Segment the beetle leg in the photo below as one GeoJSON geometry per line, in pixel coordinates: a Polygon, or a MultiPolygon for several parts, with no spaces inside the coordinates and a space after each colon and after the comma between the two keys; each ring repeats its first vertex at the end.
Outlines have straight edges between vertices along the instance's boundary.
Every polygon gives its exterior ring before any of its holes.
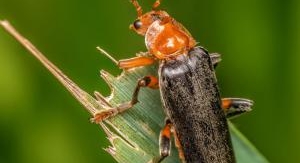
{"type": "Polygon", "coordinates": [[[97,48],[100,52],[106,56],[119,66],[119,68],[125,69],[137,67],[142,66],[150,65],[154,63],[155,61],[155,59],[144,55],[148,55],[147,52],[141,53],[139,53],[145,56],[140,56],[132,58],[120,60],[120,61],[115,60],[110,54],[100,47],[98,46],[97,48]]]}
{"type": "Polygon", "coordinates": [[[251,108],[253,104],[253,101],[251,100],[240,98],[223,98],[222,101],[222,107],[225,113],[227,118],[231,118],[239,115],[243,113],[251,111],[251,108]]]}
{"type": "Polygon", "coordinates": [[[185,163],[185,159],[184,154],[181,143],[180,142],[177,135],[175,129],[173,132],[175,140],[175,145],[177,148],[179,153],[179,157],[183,163],[185,163]]]}
{"type": "Polygon", "coordinates": [[[217,53],[210,53],[210,55],[211,61],[214,67],[215,69],[216,67],[221,60],[221,55],[217,53]]]}
{"type": "Polygon", "coordinates": [[[107,107],[106,110],[99,111],[99,112],[95,114],[93,118],[91,118],[91,121],[95,123],[98,123],[105,119],[113,116],[123,112],[128,109],[134,106],[138,101],[138,95],[141,87],[148,87],[153,89],[157,89],[158,87],[158,80],[156,77],[152,76],[146,76],[138,80],[137,85],[135,88],[131,101],[126,102],[121,104],[114,108],[110,107],[107,107]]]}
{"type": "MultiPolygon", "coordinates": [[[[137,57],[126,59],[120,60],[118,63],[119,68],[124,69],[128,69],[136,67],[145,66],[147,66],[153,64],[156,60],[154,58],[150,57],[140,56],[141,57],[137,57]]],[[[210,56],[213,66],[216,67],[219,62],[221,61],[221,57],[220,54],[216,53],[211,53],[210,56]]]]}
{"type": "Polygon", "coordinates": [[[154,158],[148,163],[161,163],[164,159],[170,155],[171,147],[171,140],[172,128],[172,124],[170,120],[168,119],[166,119],[165,124],[163,128],[160,133],[159,138],[159,150],[160,156],[154,158]]]}
{"type": "Polygon", "coordinates": [[[165,123],[165,125],[163,129],[161,130],[159,138],[159,146],[160,158],[158,162],[159,163],[165,158],[169,156],[170,155],[171,145],[171,132],[172,124],[170,120],[168,118],[165,123]]]}
{"type": "Polygon", "coordinates": [[[160,133],[159,140],[159,148],[160,156],[154,158],[150,161],[147,163],[161,163],[164,159],[170,155],[171,149],[171,135],[172,133],[175,139],[175,145],[177,148],[179,152],[179,157],[183,163],[185,163],[184,153],[183,152],[182,147],[178,138],[176,132],[173,127],[172,122],[167,118],[165,122],[165,126],[163,128],[160,133]]]}
{"type": "Polygon", "coordinates": [[[145,66],[153,64],[155,61],[155,59],[150,57],[141,56],[139,57],[135,57],[133,58],[120,60],[118,63],[119,68],[123,69],[127,69],[141,66],[145,66]]]}

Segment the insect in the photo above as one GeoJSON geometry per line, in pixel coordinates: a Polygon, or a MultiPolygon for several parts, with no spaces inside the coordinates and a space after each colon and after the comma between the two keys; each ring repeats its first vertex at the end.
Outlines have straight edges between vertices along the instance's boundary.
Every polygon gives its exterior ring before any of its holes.
{"type": "Polygon", "coordinates": [[[159,89],[166,116],[165,125],[161,131],[159,140],[160,156],[153,159],[153,162],[161,162],[170,154],[171,144],[171,134],[175,137],[176,146],[178,147],[180,158],[182,162],[193,163],[234,163],[235,159],[226,118],[229,118],[242,113],[250,111],[253,104],[251,100],[240,98],[225,98],[221,99],[220,96],[215,75],[214,68],[220,60],[220,55],[215,53],[209,54],[204,48],[197,46],[195,40],[185,27],[178,22],[165,11],[157,9],[160,4],[160,0],[156,0],[152,7],[152,11],[143,14],[142,9],[136,0],[130,0],[137,12],[137,18],[130,27],[137,33],[145,37],[145,42],[149,56],[141,56],[118,61],[118,66],[123,69],[127,69],[159,63],[158,78],[152,75],[146,76],[138,80],[137,85],[133,93],[132,100],[96,114],[93,119],[96,123],[122,112],[130,108],[138,102],[138,96],[140,88],[145,87],[155,89],[159,89]]]}

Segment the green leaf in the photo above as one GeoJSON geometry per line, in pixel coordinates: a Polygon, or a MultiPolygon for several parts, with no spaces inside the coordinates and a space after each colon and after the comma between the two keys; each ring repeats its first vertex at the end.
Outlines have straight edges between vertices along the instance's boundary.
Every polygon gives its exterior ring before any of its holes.
{"type": "MultiPolygon", "coordinates": [[[[163,127],[165,117],[161,103],[160,95],[158,90],[153,90],[146,88],[141,90],[139,97],[140,102],[130,109],[121,114],[117,115],[102,122],[100,124],[106,133],[111,144],[111,146],[105,149],[109,153],[120,163],[148,163],[153,157],[158,156],[158,137],[160,129],[163,127]]],[[[157,66],[142,67],[126,71],[124,71],[120,76],[115,77],[104,71],[101,71],[101,75],[111,88],[112,94],[108,97],[102,97],[101,93],[96,93],[96,98],[95,98],[84,91],[65,75],[41,53],[38,49],[22,36],[6,21],[0,21],[0,25],[9,33],[13,36],[43,64],[89,112],[93,115],[98,112],[107,108],[130,100],[135,86],[138,79],[148,74],[157,75],[157,66]]],[[[229,123],[231,135],[236,157],[238,163],[266,163],[268,162],[243,135],[235,128],[233,124],[229,123]]],[[[179,163],[178,153],[173,144],[171,155],[163,163],[179,163]]]]}
{"type": "MultiPolygon", "coordinates": [[[[114,149],[112,155],[114,158],[120,162],[125,163],[147,162],[153,157],[158,155],[158,134],[164,123],[163,121],[165,117],[163,111],[159,91],[146,88],[143,89],[139,95],[139,100],[140,102],[131,109],[124,113],[112,118],[108,119],[109,126],[121,131],[123,131],[113,136],[120,134],[125,141],[120,141],[112,142],[114,149]],[[128,150],[136,156],[140,156],[140,157],[131,158],[129,157],[124,162],[124,157],[128,150]],[[134,145],[133,149],[125,145],[126,141],[134,145]],[[144,152],[143,161],[141,158],[144,152]]],[[[156,65],[151,67],[143,67],[128,71],[123,72],[120,76],[115,78],[106,72],[102,71],[102,77],[110,84],[112,91],[111,99],[108,101],[113,105],[119,104],[130,100],[137,80],[142,77],[149,74],[156,75],[157,73],[157,69],[156,65]]],[[[229,122],[230,131],[236,157],[238,163],[266,163],[268,162],[255,148],[234,126],[233,124],[229,122]]],[[[179,162],[177,150],[173,148],[170,157],[164,162],[179,162]]],[[[122,139],[119,136],[118,139],[122,139]]]]}

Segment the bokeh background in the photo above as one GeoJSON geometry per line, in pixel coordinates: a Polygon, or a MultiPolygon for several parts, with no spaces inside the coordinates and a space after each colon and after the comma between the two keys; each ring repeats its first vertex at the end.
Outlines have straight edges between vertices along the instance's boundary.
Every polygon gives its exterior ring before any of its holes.
{"type": "MultiPolygon", "coordinates": [[[[255,102],[254,111],[233,121],[239,128],[272,163],[295,163],[300,162],[300,106],[300,61],[300,0],[221,0],[217,1],[205,0],[192,0],[188,1],[178,0],[164,0],[161,6],[180,22],[184,24],[198,41],[211,52],[218,52],[222,54],[222,62],[217,69],[217,74],[220,87],[223,96],[245,97],[253,99],[255,102]]],[[[83,108],[50,74],[46,69],[10,36],[0,29],[0,163],[85,163],[114,162],[110,156],[103,150],[109,144],[98,125],[91,124],[88,120],[90,116],[83,108]]],[[[82,88],[91,93],[95,90],[100,90],[104,95],[109,95],[109,88],[99,76],[99,69],[105,69],[115,75],[119,74],[120,70],[108,59],[97,52],[95,47],[100,45],[118,59],[132,57],[136,52],[145,50],[144,39],[128,29],[129,24],[136,18],[136,12],[128,0],[91,0],[87,1],[75,0],[0,0],[0,19],[7,19],[24,35],[28,38],[52,61],[82,88]]],[[[140,0],[145,10],[149,10],[154,0],[140,0]]]]}

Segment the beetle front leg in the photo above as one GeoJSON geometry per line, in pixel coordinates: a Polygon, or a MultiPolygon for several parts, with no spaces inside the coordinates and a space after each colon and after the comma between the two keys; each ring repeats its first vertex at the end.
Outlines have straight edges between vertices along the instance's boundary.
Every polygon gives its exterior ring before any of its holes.
{"type": "Polygon", "coordinates": [[[225,113],[227,118],[231,118],[239,115],[246,112],[250,112],[251,110],[252,104],[253,106],[253,101],[248,99],[238,98],[223,98],[222,101],[222,107],[225,113]]]}
{"type": "Polygon", "coordinates": [[[119,68],[123,69],[127,69],[137,67],[151,65],[156,61],[155,59],[151,57],[139,56],[140,57],[136,57],[127,59],[120,60],[118,63],[119,68]]]}
{"type": "Polygon", "coordinates": [[[138,95],[141,87],[148,87],[153,89],[157,89],[158,87],[158,80],[156,77],[152,76],[146,76],[138,80],[137,85],[135,88],[131,101],[126,102],[121,104],[114,108],[108,107],[107,106],[106,110],[102,110],[95,114],[93,118],[91,118],[91,121],[95,123],[98,123],[105,119],[113,116],[123,112],[128,109],[133,107],[138,101],[138,95]]]}
{"type": "MultiPolygon", "coordinates": [[[[114,63],[118,65],[119,68],[124,69],[128,69],[141,66],[145,66],[153,64],[156,60],[153,58],[149,56],[140,56],[132,58],[127,59],[123,59],[118,61],[111,56],[110,54],[100,47],[98,45],[97,49],[103,54],[113,61],[114,63]]],[[[148,54],[148,52],[145,52],[145,54],[148,54]]]]}

